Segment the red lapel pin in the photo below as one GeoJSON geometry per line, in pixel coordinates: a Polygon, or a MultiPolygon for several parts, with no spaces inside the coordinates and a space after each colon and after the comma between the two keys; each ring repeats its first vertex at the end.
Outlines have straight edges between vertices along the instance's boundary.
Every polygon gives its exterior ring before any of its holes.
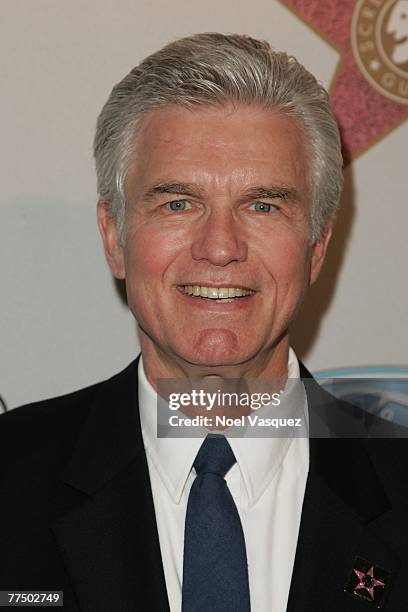
{"type": "Polygon", "coordinates": [[[361,599],[375,607],[379,608],[383,605],[386,589],[389,583],[391,573],[376,565],[357,556],[354,561],[353,568],[344,589],[347,592],[361,599]]]}

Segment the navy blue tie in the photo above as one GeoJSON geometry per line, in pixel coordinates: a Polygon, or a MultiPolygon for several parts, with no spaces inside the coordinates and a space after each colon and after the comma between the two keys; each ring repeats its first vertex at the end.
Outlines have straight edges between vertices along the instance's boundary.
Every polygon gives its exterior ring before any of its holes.
{"type": "Polygon", "coordinates": [[[247,561],[244,535],[237,509],[224,477],[227,472],[236,461],[230,445],[224,436],[208,435],[203,443],[197,455],[194,465],[197,474],[190,491],[187,508],[185,528],[182,601],[182,612],[250,612],[250,603],[247,561]]]}

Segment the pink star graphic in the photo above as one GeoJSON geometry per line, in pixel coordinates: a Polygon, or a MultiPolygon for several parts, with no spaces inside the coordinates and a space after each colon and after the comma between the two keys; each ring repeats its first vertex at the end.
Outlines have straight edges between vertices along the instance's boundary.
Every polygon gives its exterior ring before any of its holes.
{"type": "MultiPolygon", "coordinates": [[[[352,52],[350,31],[353,12],[356,5],[356,0],[279,0],[340,53],[341,58],[331,84],[330,91],[332,107],[340,126],[342,137],[345,166],[408,118],[408,108],[383,96],[374,89],[365,78],[358,67],[352,52]]],[[[370,68],[375,71],[375,65],[370,68]]]]}
{"type": "Polygon", "coordinates": [[[385,583],[381,580],[374,577],[374,566],[371,566],[367,572],[363,572],[355,569],[353,569],[354,573],[358,576],[359,582],[354,588],[355,592],[357,590],[365,589],[369,594],[372,600],[374,600],[374,591],[375,587],[384,587],[385,583]]]}

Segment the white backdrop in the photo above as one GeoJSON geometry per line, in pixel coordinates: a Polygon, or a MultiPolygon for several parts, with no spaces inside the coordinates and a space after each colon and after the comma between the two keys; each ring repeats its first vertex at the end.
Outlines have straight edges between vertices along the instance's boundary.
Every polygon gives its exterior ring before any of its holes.
{"type": "MultiPolygon", "coordinates": [[[[9,407],[73,390],[103,379],[124,367],[138,352],[136,329],[105,264],[95,221],[96,192],[91,147],[96,117],[112,86],[146,55],[174,38],[200,31],[241,32],[268,39],[274,47],[293,53],[328,87],[340,55],[277,0],[207,0],[203,3],[192,0],[98,0],[59,2],[52,0],[2,0],[0,9],[1,149],[0,175],[1,179],[0,204],[1,209],[0,392],[9,407]]],[[[406,122],[357,159],[347,170],[344,204],[332,250],[318,286],[314,289],[294,330],[293,343],[311,370],[340,366],[408,364],[407,296],[407,146],[408,126],[406,122]]]]}

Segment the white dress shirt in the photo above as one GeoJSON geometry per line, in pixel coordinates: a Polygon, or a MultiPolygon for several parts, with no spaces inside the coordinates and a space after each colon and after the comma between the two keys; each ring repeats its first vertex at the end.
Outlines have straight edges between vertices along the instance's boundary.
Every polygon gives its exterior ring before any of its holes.
{"type": "MultiPolygon", "coordinates": [[[[227,474],[225,478],[239,512],[245,538],[247,554],[251,605],[252,612],[285,612],[287,605],[296,549],[304,494],[309,465],[309,443],[306,437],[276,437],[248,438],[230,437],[229,441],[237,461],[227,474]]],[[[157,394],[146,378],[141,356],[138,367],[140,419],[151,484],[166,585],[171,612],[181,612],[184,533],[185,519],[189,492],[196,473],[192,466],[203,438],[157,438],[157,394]]],[[[296,403],[307,420],[307,402],[305,393],[302,385],[296,385],[291,393],[290,402],[296,403]]],[[[295,353],[290,348],[288,364],[288,379],[299,378],[299,365],[295,353]]]]}

